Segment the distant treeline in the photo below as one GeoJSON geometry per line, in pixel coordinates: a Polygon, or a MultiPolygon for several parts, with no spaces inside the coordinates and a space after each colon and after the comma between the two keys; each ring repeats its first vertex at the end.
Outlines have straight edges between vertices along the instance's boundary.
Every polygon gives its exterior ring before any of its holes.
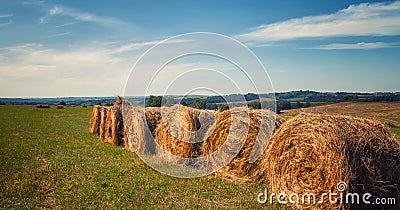
{"type": "MultiPolygon", "coordinates": [[[[290,102],[285,100],[279,101],[275,101],[277,102],[271,100],[267,101],[263,101],[259,100],[253,98],[247,102],[243,103],[231,103],[230,105],[233,107],[243,106],[247,106],[254,109],[259,109],[264,108],[269,109],[278,113],[282,110],[285,110],[297,108],[302,108],[311,106],[311,102],[290,102]]],[[[189,100],[181,99],[180,104],[191,107],[199,109],[203,109],[218,110],[223,111],[229,109],[228,103],[219,102],[217,103],[209,103],[207,99],[191,98],[189,100]]],[[[145,107],[152,107],[169,106],[180,103],[174,99],[170,98],[164,98],[161,96],[151,96],[146,99],[145,107]]]]}
{"type": "Polygon", "coordinates": [[[400,92],[390,93],[392,92],[372,93],[360,93],[338,92],[320,92],[306,90],[306,91],[299,90],[301,91],[295,91],[279,93],[276,93],[275,96],[277,100],[301,101],[302,102],[342,102],[346,101],[363,102],[389,102],[400,101],[400,92]]]}
{"type": "Polygon", "coordinates": [[[170,96],[163,99],[161,96],[151,96],[146,99],[146,106],[161,106],[161,104],[168,106],[179,102],[183,105],[201,109],[212,109],[225,110],[229,108],[227,101],[229,101],[232,106],[247,106],[255,109],[266,108],[270,109],[278,113],[282,110],[286,110],[309,107],[318,104],[314,102],[325,103],[350,102],[389,102],[400,101],[400,93],[350,93],[344,92],[328,93],[312,91],[295,91],[279,93],[275,94],[275,100],[273,94],[262,94],[258,95],[253,93],[249,93],[244,95],[239,94],[235,94],[223,96],[186,97],[180,98],[170,96]]]}
{"type": "Polygon", "coordinates": [[[1,98],[0,100],[0,104],[21,105],[31,105],[42,104],[57,105],[61,103],[61,104],[66,105],[74,105],[78,106],[85,105],[94,105],[99,104],[112,106],[113,105],[115,101],[115,97],[65,97],[61,98],[1,98]]]}
{"type": "MultiPolygon", "coordinates": [[[[145,102],[149,106],[161,106],[161,103],[167,104],[173,104],[180,103],[184,105],[202,109],[215,109],[224,110],[229,108],[226,102],[229,101],[234,106],[248,106],[257,109],[266,107],[276,111],[306,107],[316,105],[315,102],[328,103],[333,103],[349,101],[358,102],[389,102],[400,101],[400,92],[359,93],[341,92],[321,92],[305,90],[298,90],[300,91],[280,92],[273,94],[256,94],[252,93],[244,94],[234,94],[222,96],[205,96],[201,95],[181,96],[167,96],[163,98],[159,96],[141,97],[124,97],[137,105],[141,105],[145,102]],[[273,102],[276,98],[276,108],[273,102]]],[[[99,104],[108,106],[114,103],[116,97],[61,97],[59,98],[0,98],[0,104],[13,104],[26,105],[47,104],[54,105],[59,104],[62,100],[67,105],[94,105],[99,104]]]]}
{"type": "MultiPolygon", "coordinates": [[[[371,102],[387,102],[400,101],[400,92],[393,93],[389,92],[375,93],[360,93],[338,92],[320,92],[305,90],[307,91],[299,90],[300,91],[281,92],[275,93],[275,100],[299,101],[300,102],[339,102],[348,101],[371,102]]],[[[255,100],[259,98],[273,98],[274,96],[273,94],[260,94],[260,95],[249,93],[245,95],[236,94],[225,96],[227,101],[238,101],[243,100],[243,98],[247,101],[255,100]]],[[[220,96],[211,96],[206,99],[207,103],[218,103],[225,102],[224,97],[220,96]]]]}

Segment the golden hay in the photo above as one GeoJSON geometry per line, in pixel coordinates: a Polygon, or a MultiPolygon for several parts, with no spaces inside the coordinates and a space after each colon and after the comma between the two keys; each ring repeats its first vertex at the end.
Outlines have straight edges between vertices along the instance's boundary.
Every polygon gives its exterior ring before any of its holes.
{"type": "Polygon", "coordinates": [[[229,151],[239,151],[236,156],[226,157],[219,157],[211,162],[218,161],[229,161],[229,159],[233,158],[228,164],[217,171],[215,175],[221,178],[241,182],[256,181],[257,177],[252,175],[254,170],[256,170],[257,165],[254,161],[250,161],[250,157],[255,158],[251,154],[255,155],[256,153],[261,154],[263,149],[265,149],[276,127],[280,126],[284,120],[271,111],[267,110],[255,110],[244,107],[239,107],[224,111],[218,115],[215,131],[209,130],[208,137],[203,143],[202,148],[203,156],[210,154],[220,149],[223,144],[227,145],[229,151]],[[228,135],[232,135],[230,132],[234,133],[233,142],[225,143],[228,139],[228,135]],[[262,141],[256,141],[258,137],[262,141]],[[263,122],[263,126],[261,126],[261,122],[263,122]]]}
{"type": "Polygon", "coordinates": [[[98,105],[95,105],[93,109],[92,114],[90,121],[90,129],[91,133],[99,135],[100,121],[100,108],[102,108],[98,105]]]}
{"type": "Polygon", "coordinates": [[[107,112],[108,114],[109,107],[105,106],[101,106],[100,109],[100,117],[99,134],[100,138],[105,138],[106,128],[107,112]]]}
{"type": "Polygon", "coordinates": [[[161,115],[161,108],[159,107],[146,107],[145,110],[146,121],[149,128],[152,134],[154,135],[155,130],[161,120],[162,116],[161,115]]]}
{"type": "MultiPolygon", "coordinates": [[[[307,114],[303,113],[286,122],[277,130],[271,143],[261,159],[260,167],[265,167],[268,175],[269,193],[284,193],[288,195],[296,192],[300,197],[306,193],[314,193],[319,201],[323,193],[340,193],[337,188],[338,182],[345,182],[349,186],[345,192],[359,193],[361,202],[361,196],[365,193],[372,193],[370,200],[377,197],[394,198],[398,201],[400,200],[400,145],[393,137],[388,128],[378,121],[341,116],[307,114]]],[[[382,208],[377,205],[363,206],[359,205],[331,204],[328,199],[324,199],[324,203],[311,206],[301,202],[295,206],[302,208],[326,209],[355,208],[382,208]]],[[[399,208],[399,201],[397,203],[395,208],[399,208]]]]}
{"type": "MultiPolygon", "coordinates": [[[[214,126],[215,113],[207,110],[200,110],[180,105],[175,105],[168,108],[163,108],[165,110],[162,116],[162,119],[155,130],[155,139],[157,143],[156,154],[165,158],[165,160],[173,161],[173,159],[186,158],[194,158],[200,156],[201,152],[201,146],[204,135],[210,127],[214,126]]],[[[190,164],[190,162],[179,162],[177,163],[190,164]]]]}
{"type": "Polygon", "coordinates": [[[126,135],[126,140],[125,148],[132,151],[137,152],[149,154],[155,154],[155,144],[153,135],[156,127],[160,121],[161,117],[160,108],[158,107],[147,107],[144,109],[141,107],[134,107],[130,105],[126,105],[124,108],[124,127],[126,135]]]}
{"type": "Polygon", "coordinates": [[[112,131],[112,124],[111,111],[111,107],[108,107],[106,118],[105,125],[104,139],[109,142],[109,139],[111,135],[112,131]]]}
{"type": "Polygon", "coordinates": [[[113,145],[123,145],[124,131],[124,127],[122,117],[122,107],[117,106],[113,106],[108,109],[105,129],[106,127],[105,137],[106,141],[113,145]]]}

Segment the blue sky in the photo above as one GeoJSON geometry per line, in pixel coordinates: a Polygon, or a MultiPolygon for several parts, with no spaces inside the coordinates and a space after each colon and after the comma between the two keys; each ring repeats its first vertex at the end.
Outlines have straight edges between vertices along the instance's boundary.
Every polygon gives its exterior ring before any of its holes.
{"type": "MultiPolygon", "coordinates": [[[[141,54],[160,41],[171,36],[197,31],[218,33],[235,38],[249,47],[259,58],[267,70],[276,91],[283,91],[305,89],[324,91],[356,91],[365,92],[388,91],[400,91],[398,79],[400,75],[400,1],[281,1],[277,0],[267,1],[122,1],[115,2],[105,1],[21,1],[1,0],[0,8],[0,97],[46,97],[69,96],[99,96],[122,95],[125,83],[131,68],[141,54]]],[[[222,93],[230,93],[228,88],[222,93]]]]}

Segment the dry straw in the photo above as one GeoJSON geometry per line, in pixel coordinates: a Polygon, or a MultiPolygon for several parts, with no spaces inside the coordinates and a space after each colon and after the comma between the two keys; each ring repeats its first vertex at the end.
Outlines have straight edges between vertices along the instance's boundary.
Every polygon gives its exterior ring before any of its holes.
{"type": "Polygon", "coordinates": [[[253,175],[257,167],[256,163],[250,161],[251,154],[262,153],[261,149],[266,147],[276,127],[279,127],[284,120],[271,111],[267,110],[257,110],[249,109],[246,107],[238,107],[230,110],[226,110],[219,114],[217,118],[215,130],[210,130],[207,134],[208,138],[203,143],[202,148],[203,156],[213,153],[219,149],[224,145],[225,149],[222,149],[229,154],[235,151],[240,151],[234,156],[219,156],[215,159],[211,159],[211,162],[228,162],[228,164],[220,169],[215,174],[216,176],[233,181],[244,182],[256,181],[258,179],[253,175]],[[233,132],[233,141],[228,143],[227,140],[233,132]],[[263,123],[261,127],[261,122],[263,123]],[[230,161],[226,159],[231,159],[230,161]]]}
{"type": "MultiPolygon", "coordinates": [[[[370,200],[377,197],[393,197],[400,201],[400,145],[393,137],[389,129],[378,121],[341,116],[309,114],[302,113],[282,125],[277,131],[270,145],[258,163],[261,168],[265,168],[269,185],[269,193],[284,193],[288,195],[296,193],[300,196],[306,193],[313,193],[317,195],[317,199],[321,197],[322,193],[341,193],[337,189],[337,183],[342,182],[347,183],[349,187],[345,192],[364,194],[370,192],[373,196],[370,200]]],[[[300,202],[296,206],[302,208],[325,209],[358,208],[362,209],[369,208],[377,208],[377,205],[358,205],[332,204],[325,198],[322,204],[310,205],[300,202]]],[[[400,208],[398,204],[393,208],[400,208]]]]}
{"type": "Polygon", "coordinates": [[[161,115],[161,108],[159,107],[146,107],[145,110],[146,121],[149,129],[154,136],[154,134],[155,130],[161,120],[162,116],[161,115]]]}
{"type": "Polygon", "coordinates": [[[114,105],[114,106],[110,107],[107,113],[105,128],[106,129],[105,136],[106,141],[113,145],[123,145],[124,143],[123,138],[124,140],[124,129],[122,113],[122,100],[119,96],[117,100],[114,105]]]}
{"type": "Polygon", "coordinates": [[[125,148],[131,151],[135,152],[139,152],[143,154],[155,154],[156,146],[154,139],[154,131],[161,119],[161,111],[160,107],[147,107],[145,108],[137,106],[133,106],[129,101],[125,100],[123,103],[124,110],[123,108],[124,113],[123,117],[125,134],[125,148]]]}
{"type": "Polygon", "coordinates": [[[95,105],[93,109],[92,114],[90,121],[90,129],[91,133],[99,135],[100,123],[100,112],[101,106],[97,105],[95,105]]]}
{"type": "Polygon", "coordinates": [[[106,128],[107,112],[108,114],[109,107],[105,106],[101,106],[100,109],[100,118],[99,133],[99,137],[101,138],[105,138],[106,128]]]}
{"type": "Polygon", "coordinates": [[[126,136],[125,139],[125,148],[131,151],[143,153],[148,154],[154,154],[156,145],[153,137],[155,128],[159,123],[161,119],[160,107],[148,107],[144,108],[140,107],[135,107],[126,100],[126,104],[124,101],[124,127],[126,136]]]}
{"type": "Polygon", "coordinates": [[[210,127],[213,127],[215,120],[215,112],[207,110],[200,110],[180,105],[175,105],[168,108],[163,108],[162,119],[155,130],[155,138],[157,143],[156,154],[169,161],[178,161],[178,163],[191,164],[191,162],[185,158],[195,158],[201,155],[201,147],[204,135],[210,127]]]}

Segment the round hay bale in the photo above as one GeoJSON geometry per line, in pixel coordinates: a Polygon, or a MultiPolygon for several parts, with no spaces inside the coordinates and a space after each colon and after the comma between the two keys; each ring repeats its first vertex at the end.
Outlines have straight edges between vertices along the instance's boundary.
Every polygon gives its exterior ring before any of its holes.
{"type": "Polygon", "coordinates": [[[215,114],[213,111],[205,110],[200,110],[180,105],[175,105],[168,108],[163,108],[162,118],[155,131],[155,138],[157,143],[156,154],[165,158],[165,160],[172,161],[178,161],[178,163],[187,164],[193,164],[184,160],[180,158],[193,158],[201,156],[201,147],[204,135],[210,127],[213,127],[215,120],[215,114]]]}
{"type": "Polygon", "coordinates": [[[99,135],[100,123],[100,106],[96,105],[93,109],[90,121],[90,129],[91,133],[99,135]]]}
{"type": "Polygon", "coordinates": [[[99,134],[100,138],[105,138],[106,128],[107,115],[109,108],[110,107],[105,106],[101,106],[100,109],[100,117],[99,130],[99,134]]]}
{"type": "MultiPolygon", "coordinates": [[[[221,178],[233,181],[242,182],[256,181],[256,177],[252,175],[257,165],[255,161],[251,161],[251,157],[256,154],[260,155],[267,145],[276,127],[279,127],[283,120],[273,112],[268,110],[255,110],[244,107],[237,107],[230,110],[223,111],[218,115],[215,130],[211,131],[207,134],[208,138],[203,142],[202,149],[203,156],[210,154],[221,148],[227,140],[229,132],[233,132],[238,131],[238,135],[236,135],[237,141],[228,146],[234,151],[239,151],[228,164],[217,171],[215,175],[221,178]],[[232,123],[232,120],[238,120],[240,122],[232,123]],[[261,126],[261,122],[263,122],[263,126],[261,126]],[[260,141],[256,141],[258,137],[260,141]]],[[[227,161],[225,160],[221,160],[220,158],[212,161],[227,161]]]]}
{"type": "MultiPolygon", "coordinates": [[[[393,137],[389,129],[378,121],[341,116],[310,114],[303,113],[281,125],[264,155],[264,160],[260,167],[266,167],[268,176],[269,193],[283,193],[287,195],[295,193],[301,198],[306,193],[314,193],[317,197],[317,201],[321,200],[323,193],[358,193],[360,197],[360,203],[362,203],[361,196],[365,193],[373,194],[370,201],[377,197],[392,198],[400,199],[400,145],[393,137]],[[347,183],[347,188],[343,192],[337,185],[341,182],[347,183]]],[[[374,208],[382,208],[382,206],[374,205],[360,205],[340,203],[333,204],[325,197],[324,202],[309,205],[307,199],[302,203],[290,204],[300,208],[326,209],[357,208],[363,209],[374,208]]],[[[392,208],[400,208],[397,202],[397,206],[392,208]]]]}
{"type": "Polygon", "coordinates": [[[156,127],[160,121],[161,117],[160,108],[158,107],[146,107],[145,109],[141,107],[133,107],[131,104],[124,105],[124,127],[126,135],[126,142],[125,147],[129,150],[134,152],[138,152],[148,154],[155,154],[155,143],[153,135],[156,127]]]}

